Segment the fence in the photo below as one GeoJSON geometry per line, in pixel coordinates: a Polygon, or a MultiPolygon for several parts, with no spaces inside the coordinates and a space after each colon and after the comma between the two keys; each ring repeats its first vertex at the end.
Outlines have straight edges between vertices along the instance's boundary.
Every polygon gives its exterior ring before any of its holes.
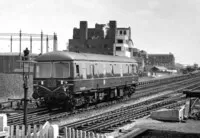
{"type": "Polygon", "coordinates": [[[2,137],[11,138],[111,138],[113,137],[107,136],[104,134],[100,134],[92,132],[88,132],[80,130],[76,130],[72,128],[69,128],[65,127],[64,132],[64,134],[59,134],[59,129],[58,125],[53,125],[48,122],[48,121],[43,125],[32,125],[34,126],[29,125],[28,124],[26,136],[25,133],[25,127],[24,125],[18,126],[20,125],[12,126],[7,126],[7,116],[4,114],[0,114],[0,138],[2,137]]]}

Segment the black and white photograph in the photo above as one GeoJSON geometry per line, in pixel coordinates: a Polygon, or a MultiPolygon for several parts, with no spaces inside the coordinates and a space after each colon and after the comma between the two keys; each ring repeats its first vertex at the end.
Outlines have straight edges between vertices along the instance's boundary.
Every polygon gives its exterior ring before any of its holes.
{"type": "Polygon", "coordinates": [[[0,138],[200,138],[200,26],[200,0],[17,0],[0,0],[0,138]]]}

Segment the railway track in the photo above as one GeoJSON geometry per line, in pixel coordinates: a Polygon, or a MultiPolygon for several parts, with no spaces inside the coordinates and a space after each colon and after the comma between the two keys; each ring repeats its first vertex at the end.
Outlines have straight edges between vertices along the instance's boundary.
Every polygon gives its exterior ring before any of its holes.
{"type": "MultiPolygon", "coordinates": [[[[106,133],[114,131],[116,128],[124,124],[132,122],[134,120],[148,115],[153,111],[163,108],[173,108],[185,104],[185,96],[181,93],[174,94],[172,91],[171,95],[168,94],[157,97],[143,102],[126,107],[118,109],[114,111],[109,112],[99,115],[88,118],[75,122],[60,126],[61,134],[64,129],[64,127],[68,127],[80,130],[87,131],[91,131],[101,133],[106,133]]],[[[178,92],[179,90],[175,91],[178,92]]]]}
{"type": "MultiPolygon", "coordinates": [[[[59,111],[61,110],[56,110],[52,112],[45,111],[36,112],[29,114],[28,115],[28,124],[40,124],[46,122],[44,121],[49,121],[56,120],[67,117],[74,114],[75,113],[79,113],[85,111],[85,110],[80,109],[75,112],[71,113],[65,112],[59,111]]],[[[184,80],[180,82],[169,85],[165,85],[154,88],[148,89],[149,90],[142,89],[144,90],[139,90],[133,97],[131,100],[137,99],[141,97],[146,96],[153,94],[158,93],[165,90],[169,89],[170,86],[170,89],[177,89],[178,92],[179,91],[186,88],[194,87],[194,85],[200,85],[196,83],[195,84],[191,82],[195,81],[200,80],[200,78],[198,77],[196,78],[191,78],[188,80],[184,80]],[[187,84],[187,87],[185,87],[181,89],[178,89],[176,88],[181,86],[179,85],[185,85],[187,84]],[[190,84],[189,87],[188,84],[189,84],[190,84]]],[[[16,116],[10,116],[8,119],[8,124],[11,125],[19,125],[23,123],[23,114],[16,116]]],[[[104,107],[110,105],[108,104],[100,104],[98,108],[104,107]]],[[[96,106],[93,106],[89,108],[91,109],[86,109],[88,110],[92,110],[96,108],[96,106]]],[[[123,102],[123,100],[119,101],[122,102],[123,102]]]]}

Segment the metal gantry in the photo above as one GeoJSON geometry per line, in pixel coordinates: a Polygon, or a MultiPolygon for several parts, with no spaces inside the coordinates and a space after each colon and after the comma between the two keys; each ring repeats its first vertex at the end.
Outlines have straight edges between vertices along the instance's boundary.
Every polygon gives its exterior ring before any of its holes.
{"type": "Polygon", "coordinates": [[[35,41],[40,41],[41,43],[41,53],[42,55],[44,51],[43,50],[43,41],[46,41],[46,52],[49,52],[49,41],[52,40],[53,40],[53,51],[57,51],[57,34],[55,33],[52,35],[44,34],[41,30],[41,33],[40,34],[22,33],[21,29],[19,32],[20,33],[0,33],[0,40],[5,40],[10,41],[10,52],[13,52],[13,41],[19,41],[19,53],[21,56],[22,45],[22,41],[30,41],[30,52],[31,54],[33,50],[32,49],[33,47],[32,42],[35,41]]]}

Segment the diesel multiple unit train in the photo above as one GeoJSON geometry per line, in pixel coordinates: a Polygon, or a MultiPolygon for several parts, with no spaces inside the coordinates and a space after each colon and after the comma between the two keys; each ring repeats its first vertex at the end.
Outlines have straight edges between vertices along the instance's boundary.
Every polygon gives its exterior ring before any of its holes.
{"type": "Polygon", "coordinates": [[[136,60],[130,58],[115,56],[104,55],[96,54],[80,53],[61,51],[57,51],[44,54],[36,58],[36,62],[34,69],[34,91],[33,95],[32,95],[34,99],[42,99],[48,107],[52,107],[57,106],[62,107],[66,110],[72,110],[76,107],[83,106],[87,106],[90,104],[95,104],[104,101],[109,101],[115,99],[121,98],[126,96],[129,97],[134,93],[138,79],[138,66],[136,60]]]}

